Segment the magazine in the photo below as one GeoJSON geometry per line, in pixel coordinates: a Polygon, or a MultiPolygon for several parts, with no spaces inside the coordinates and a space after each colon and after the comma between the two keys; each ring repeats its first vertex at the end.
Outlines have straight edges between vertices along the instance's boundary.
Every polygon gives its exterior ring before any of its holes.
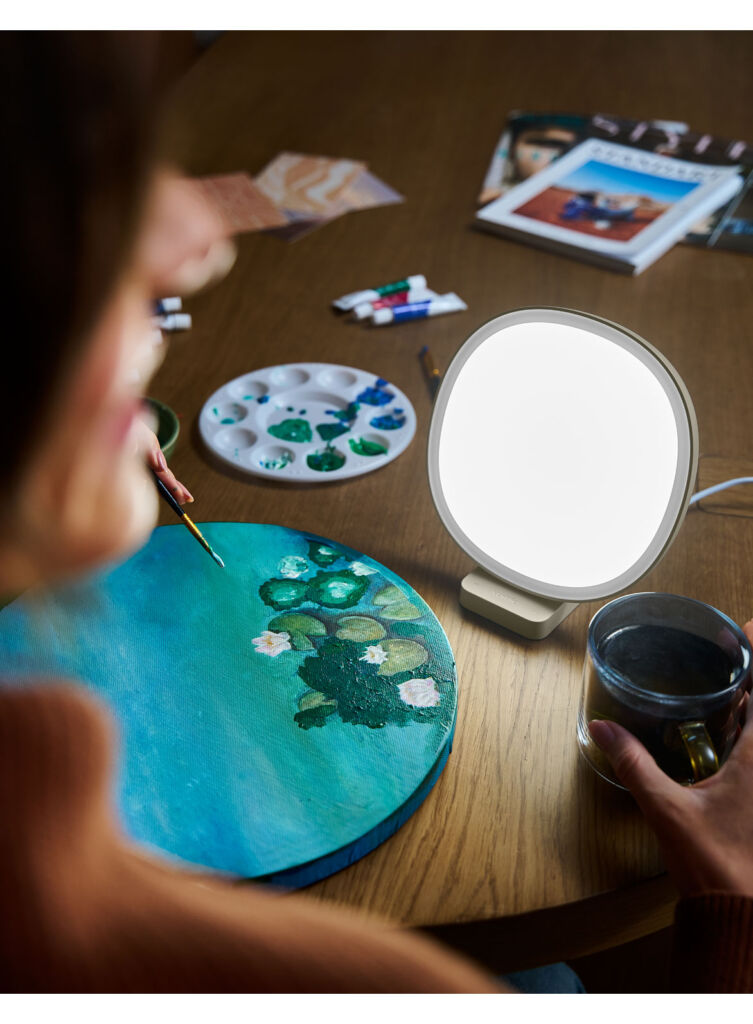
{"type": "Polygon", "coordinates": [[[559,157],[587,137],[588,117],[583,115],[562,113],[532,113],[515,110],[510,113],[489,165],[478,199],[478,204],[486,204],[503,195],[513,187],[542,170],[559,157]]]}
{"type": "Polygon", "coordinates": [[[753,147],[741,140],[733,140],[691,130],[684,122],[661,120],[636,120],[610,114],[537,113],[514,110],[509,115],[486,174],[478,203],[486,204],[546,167],[586,138],[593,137],[697,163],[738,166],[744,177],[744,187],[729,201],[692,226],[681,241],[697,246],[753,252],[753,147]]]}
{"type": "Polygon", "coordinates": [[[742,188],[742,180],[736,166],[710,166],[659,155],[639,149],[591,138],[576,146],[540,172],[518,184],[479,211],[475,218],[481,227],[604,266],[634,274],[640,272],[670,248],[695,223],[725,203],[742,188]]]}

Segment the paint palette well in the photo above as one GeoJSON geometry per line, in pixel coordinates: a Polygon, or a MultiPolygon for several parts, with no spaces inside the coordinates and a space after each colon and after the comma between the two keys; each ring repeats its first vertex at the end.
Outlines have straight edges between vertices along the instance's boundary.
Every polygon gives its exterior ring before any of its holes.
{"type": "Polygon", "coordinates": [[[405,450],[415,435],[416,419],[414,408],[405,394],[387,380],[356,368],[324,363],[297,363],[264,368],[243,375],[222,386],[205,402],[199,417],[199,431],[205,443],[216,456],[242,471],[271,478],[300,482],[319,482],[357,476],[385,466],[405,450]]]}
{"type": "Polygon", "coordinates": [[[422,803],[445,764],[451,745],[457,702],[454,656],[440,624],[417,592],[384,565],[337,543],[280,526],[239,523],[201,523],[202,531],[227,563],[221,571],[180,524],[156,529],[147,545],[124,564],[95,578],[24,596],[0,611],[0,658],[3,686],[46,685],[39,680],[71,679],[90,690],[110,710],[118,730],[118,765],[114,781],[119,819],[130,838],[186,862],[244,877],[261,878],[291,886],[308,885],[354,862],[393,834],[422,803]]]}

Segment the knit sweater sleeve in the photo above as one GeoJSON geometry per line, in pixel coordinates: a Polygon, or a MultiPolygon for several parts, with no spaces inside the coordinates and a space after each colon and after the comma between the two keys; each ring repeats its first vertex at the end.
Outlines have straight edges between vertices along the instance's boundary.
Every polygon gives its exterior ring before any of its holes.
{"type": "Polygon", "coordinates": [[[719,892],[710,892],[681,900],[676,908],[671,966],[671,987],[673,991],[701,993],[730,993],[753,992],[753,899],[745,896],[719,892]]]}
{"type": "Polygon", "coordinates": [[[257,886],[241,886],[173,868],[135,847],[123,837],[112,809],[110,764],[114,738],[111,719],[80,686],[53,684],[0,691],[0,906],[0,987],[1,991],[125,992],[495,992],[500,988],[479,968],[429,940],[376,921],[321,905],[300,895],[281,895],[257,886]]]}

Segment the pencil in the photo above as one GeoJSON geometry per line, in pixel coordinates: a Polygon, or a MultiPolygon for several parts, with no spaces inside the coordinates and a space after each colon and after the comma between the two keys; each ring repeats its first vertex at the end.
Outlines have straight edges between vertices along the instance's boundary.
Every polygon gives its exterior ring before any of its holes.
{"type": "Polygon", "coordinates": [[[170,492],[166,485],[160,479],[152,469],[152,473],[160,496],[164,498],[168,505],[172,508],[195,538],[221,568],[225,568],[225,563],[221,558],[212,548],[206,540],[201,532],[170,492]]]}
{"type": "Polygon", "coordinates": [[[435,364],[428,346],[424,345],[420,350],[419,355],[429,387],[430,393],[432,400],[436,397],[437,392],[441,383],[441,375],[435,364]]]}

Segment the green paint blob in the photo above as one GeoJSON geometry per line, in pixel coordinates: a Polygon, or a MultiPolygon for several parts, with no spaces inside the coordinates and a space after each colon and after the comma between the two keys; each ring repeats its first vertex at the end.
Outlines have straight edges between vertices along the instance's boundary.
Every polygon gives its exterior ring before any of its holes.
{"type": "Polygon", "coordinates": [[[356,605],[368,588],[368,577],[358,577],[348,569],[330,572],[319,572],[308,584],[307,599],[326,607],[347,608],[356,605]]]}
{"type": "Polygon", "coordinates": [[[360,409],[360,404],[357,402],[352,402],[343,410],[333,411],[332,415],[337,419],[343,421],[351,421],[355,419],[360,409]]]}
{"type": "Polygon", "coordinates": [[[313,436],[310,425],[307,420],[301,419],[287,419],[278,424],[268,427],[268,433],[277,438],[289,442],[302,443],[311,441],[313,436]]]}
{"type": "Polygon", "coordinates": [[[330,441],[339,436],[345,433],[350,429],[348,425],[344,423],[325,423],[317,425],[316,429],[323,441],[330,441]]]}
{"type": "Polygon", "coordinates": [[[226,417],[219,421],[223,424],[230,425],[235,423],[236,421],[234,418],[230,417],[226,417]]]}
{"type": "Polygon", "coordinates": [[[327,568],[343,557],[342,553],[326,545],[321,544],[317,541],[308,541],[308,550],[309,558],[319,566],[323,568],[327,568]]]}
{"type": "Polygon", "coordinates": [[[308,584],[303,581],[292,579],[272,579],[263,583],[259,589],[259,593],[263,601],[268,605],[279,611],[283,611],[301,604],[306,598],[308,584]]]}
{"type": "Polygon", "coordinates": [[[377,456],[387,453],[387,448],[379,443],[366,440],[362,438],[356,439],[350,438],[349,445],[351,449],[355,454],[363,456],[377,456]]]}
{"type": "Polygon", "coordinates": [[[335,449],[328,445],[324,450],[307,455],[307,465],[313,470],[319,472],[330,472],[340,469],[345,463],[345,456],[335,449]]]}

